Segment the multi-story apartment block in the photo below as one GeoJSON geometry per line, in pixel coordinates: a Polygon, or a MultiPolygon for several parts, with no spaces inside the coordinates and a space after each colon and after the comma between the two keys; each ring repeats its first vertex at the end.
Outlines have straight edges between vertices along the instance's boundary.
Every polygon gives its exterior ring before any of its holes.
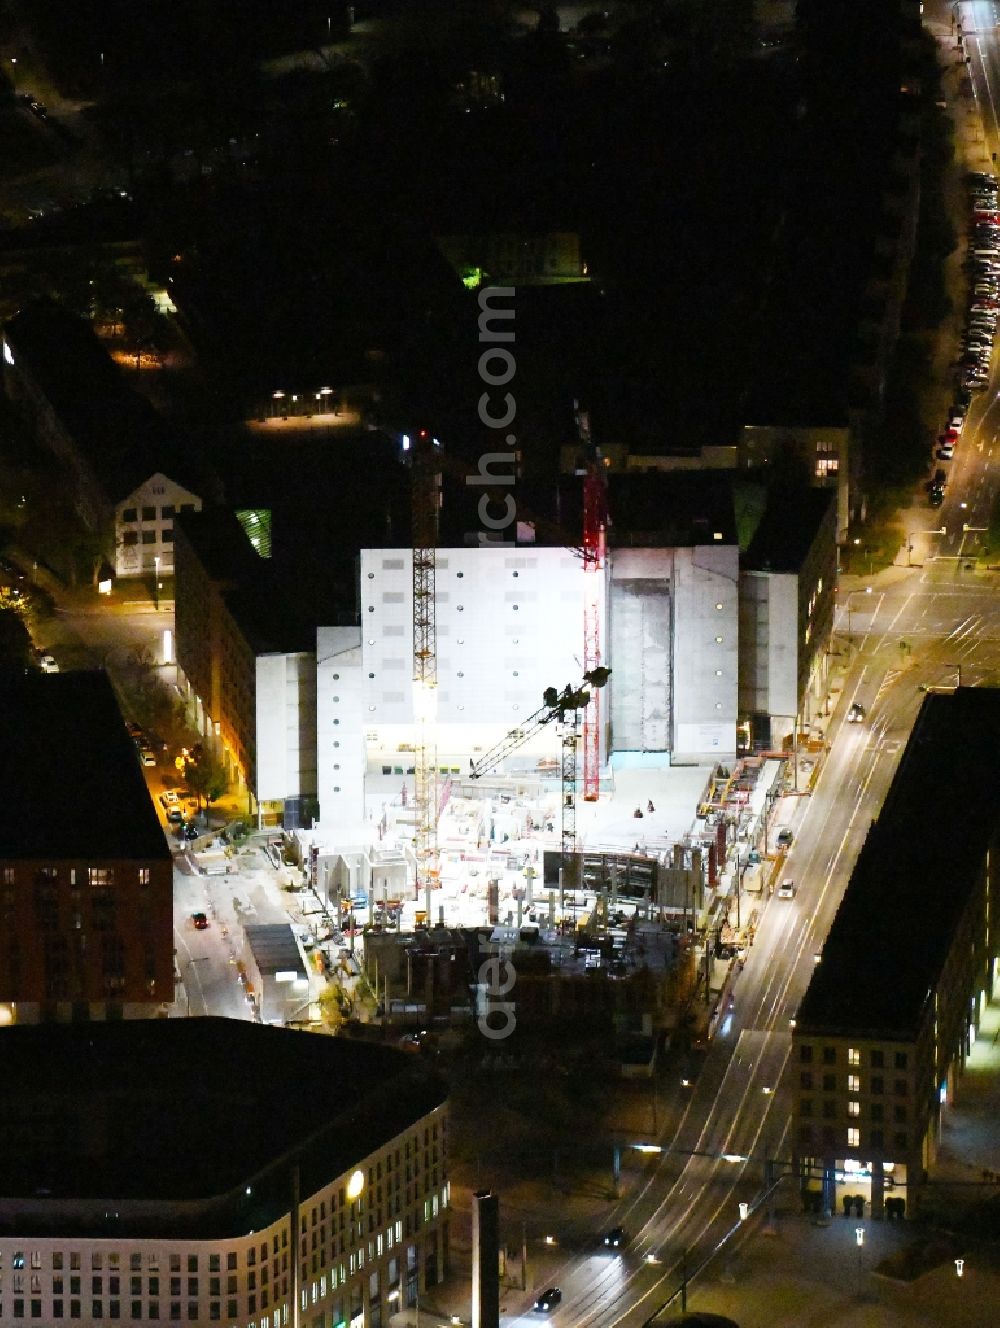
{"type": "Polygon", "coordinates": [[[175,548],[177,661],[202,733],[218,740],[233,778],[253,796],[255,809],[290,828],[309,823],[316,794],[316,626],[297,614],[291,602],[291,586],[268,580],[276,574],[272,564],[257,553],[236,514],[222,508],[199,513],[182,510],[176,517],[175,548]]]}
{"type": "Polygon", "coordinates": [[[821,1186],[828,1209],[841,1194],[863,1196],[880,1217],[887,1198],[902,1198],[911,1209],[936,1155],[943,1119],[954,1096],[986,1002],[1000,995],[997,978],[1000,829],[1000,788],[994,776],[1000,744],[1000,690],[975,688],[927,696],[879,817],[869,833],[796,1018],[793,1041],[794,1142],[808,1187],[821,1186]]]}
{"type": "Polygon", "coordinates": [[[299,1034],[242,1021],[197,1019],[6,1031],[0,1039],[0,1119],[9,1145],[0,1164],[0,1323],[163,1324],[249,1328],[385,1328],[396,1309],[412,1305],[443,1277],[448,1261],[449,1189],[445,1086],[405,1054],[358,1042],[299,1034]]]}
{"type": "Polygon", "coordinates": [[[5,812],[0,828],[0,1000],[12,1004],[17,1020],[109,1018],[149,1014],[173,999],[172,926],[172,860],[110,684],[102,672],[78,672],[54,675],[32,674],[9,680],[4,702],[4,740],[0,747],[0,788],[5,812]]]}

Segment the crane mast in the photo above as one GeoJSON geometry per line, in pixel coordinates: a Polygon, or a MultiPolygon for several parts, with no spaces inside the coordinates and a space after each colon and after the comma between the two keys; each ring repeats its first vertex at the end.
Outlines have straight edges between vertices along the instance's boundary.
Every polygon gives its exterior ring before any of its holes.
{"type": "Polygon", "coordinates": [[[437,808],[435,735],[437,671],[435,582],[438,527],[438,492],[433,443],[426,430],[419,430],[412,458],[413,471],[411,492],[413,625],[412,632],[414,717],[416,722],[415,763],[415,854],[416,866],[415,897],[418,901],[423,890],[428,924],[431,919],[431,892],[437,880],[437,808]]]}

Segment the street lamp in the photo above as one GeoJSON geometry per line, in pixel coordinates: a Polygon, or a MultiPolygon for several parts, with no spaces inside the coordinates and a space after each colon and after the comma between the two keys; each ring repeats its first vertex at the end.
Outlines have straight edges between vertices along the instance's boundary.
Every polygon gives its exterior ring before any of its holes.
{"type": "Polygon", "coordinates": [[[743,1201],[739,1203],[739,1217],[741,1222],[745,1222],[748,1218],[750,1209],[749,1203],[743,1201]]]}
{"type": "Polygon", "coordinates": [[[160,555],[154,555],[154,602],[156,611],[159,611],[159,575],[160,555]]]}
{"type": "Polygon", "coordinates": [[[861,593],[868,595],[872,595],[872,587],[869,585],[860,590],[853,590],[848,593],[847,600],[848,628],[848,639],[850,643],[853,634],[852,627],[852,599],[854,595],[861,593]]]}
{"type": "Polygon", "coordinates": [[[964,1258],[955,1258],[954,1263],[957,1277],[959,1278],[963,1277],[964,1271],[964,1258]]]}
{"type": "Polygon", "coordinates": [[[862,1275],[862,1254],[865,1232],[865,1227],[857,1227],[855,1230],[857,1249],[857,1276],[858,1294],[861,1295],[862,1275]]]}

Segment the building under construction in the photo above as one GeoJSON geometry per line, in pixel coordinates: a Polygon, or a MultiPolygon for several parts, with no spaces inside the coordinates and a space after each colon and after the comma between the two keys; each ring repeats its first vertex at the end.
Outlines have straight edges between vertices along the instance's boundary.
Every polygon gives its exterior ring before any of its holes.
{"type": "MultiPolygon", "coordinates": [[[[456,792],[467,792],[468,772],[497,742],[537,713],[547,688],[578,684],[588,652],[584,634],[588,613],[601,641],[601,662],[612,671],[604,696],[596,745],[599,777],[621,766],[732,762],[736,752],[739,556],[729,478],[718,472],[610,477],[608,552],[598,573],[586,574],[580,556],[554,540],[542,543],[535,528],[518,522],[518,540],[507,545],[481,544],[473,531],[438,548],[435,555],[435,680],[432,723],[415,708],[413,557],[411,548],[363,549],[359,561],[360,626],[320,629],[317,645],[317,747],[321,836],[328,846],[344,850],[370,845],[386,804],[413,801],[418,748],[432,734],[435,808],[439,814],[456,792]]],[[[551,781],[560,769],[560,726],[546,724],[512,752],[492,777],[494,782],[521,779],[530,798],[532,781],[551,781]]],[[[567,488],[560,517],[567,528],[580,528],[583,515],[579,483],[567,488]]]]}

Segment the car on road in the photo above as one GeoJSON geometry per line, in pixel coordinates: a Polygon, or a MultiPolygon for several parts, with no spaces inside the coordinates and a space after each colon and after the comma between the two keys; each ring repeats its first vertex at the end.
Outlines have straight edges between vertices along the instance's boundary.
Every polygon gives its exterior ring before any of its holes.
{"type": "Polygon", "coordinates": [[[536,1311],[543,1312],[549,1312],[562,1301],[562,1294],[560,1289],[556,1287],[550,1287],[541,1293],[536,1299],[533,1307],[536,1311]]]}
{"type": "Polygon", "coordinates": [[[949,460],[953,459],[955,452],[955,448],[954,443],[949,441],[940,444],[936,450],[935,457],[940,460],[949,460]]]}
{"type": "Polygon", "coordinates": [[[59,665],[51,654],[46,653],[39,656],[39,666],[42,672],[48,674],[54,674],[59,672],[59,665]]]}
{"type": "Polygon", "coordinates": [[[203,912],[200,911],[192,913],[191,918],[195,929],[202,930],[209,928],[208,916],[203,912]]]}
{"type": "Polygon", "coordinates": [[[937,488],[930,491],[928,500],[929,504],[932,508],[938,508],[943,504],[945,495],[943,489],[937,488]]]}
{"type": "Polygon", "coordinates": [[[155,767],[157,763],[155,753],[148,748],[140,749],[140,759],[143,767],[155,767]]]}
{"type": "Polygon", "coordinates": [[[782,826],[778,828],[776,840],[779,847],[790,847],[793,842],[793,832],[790,828],[782,826]]]}
{"type": "Polygon", "coordinates": [[[778,899],[793,899],[796,892],[796,887],[794,881],[789,878],[785,878],[781,883],[777,892],[778,899]]]}
{"type": "Polygon", "coordinates": [[[616,1249],[624,1247],[628,1240],[625,1230],[620,1226],[615,1226],[603,1235],[603,1245],[608,1248],[612,1248],[616,1249]]]}
{"type": "Polygon", "coordinates": [[[853,702],[849,708],[847,716],[847,722],[853,724],[861,723],[865,720],[866,714],[864,707],[859,702],[853,702]]]}

